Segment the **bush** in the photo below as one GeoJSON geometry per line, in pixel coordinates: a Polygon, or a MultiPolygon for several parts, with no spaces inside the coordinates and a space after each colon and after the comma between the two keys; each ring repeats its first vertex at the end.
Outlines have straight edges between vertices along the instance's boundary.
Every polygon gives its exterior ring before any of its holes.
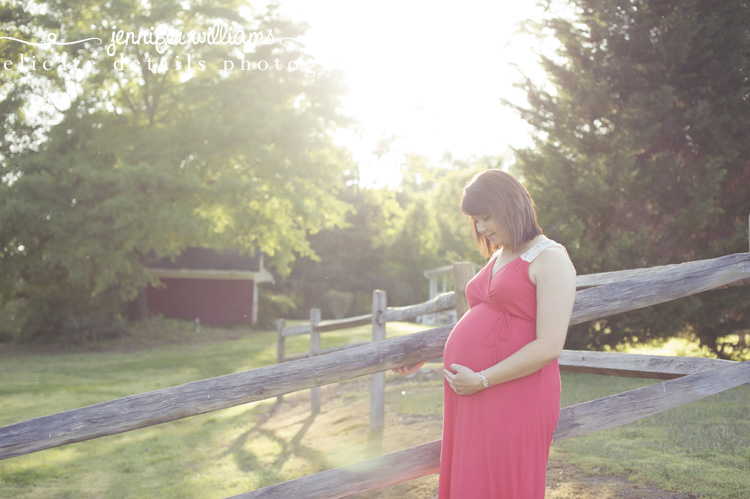
{"type": "Polygon", "coordinates": [[[275,329],[277,320],[284,317],[287,317],[297,309],[294,301],[287,295],[266,290],[260,289],[258,297],[258,327],[265,329],[275,329]]]}
{"type": "Polygon", "coordinates": [[[0,307],[0,342],[16,342],[20,337],[23,329],[24,321],[24,316],[26,301],[22,299],[15,299],[7,302],[0,307]]]}

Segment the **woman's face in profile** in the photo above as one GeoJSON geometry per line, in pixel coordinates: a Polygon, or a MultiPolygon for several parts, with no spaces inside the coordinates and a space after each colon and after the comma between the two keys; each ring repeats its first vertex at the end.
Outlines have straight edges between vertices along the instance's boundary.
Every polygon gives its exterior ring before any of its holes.
{"type": "Polygon", "coordinates": [[[493,244],[496,247],[504,246],[509,243],[506,232],[495,219],[487,215],[477,215],[471,217],[476,225],[477,231],[493,244]]]}

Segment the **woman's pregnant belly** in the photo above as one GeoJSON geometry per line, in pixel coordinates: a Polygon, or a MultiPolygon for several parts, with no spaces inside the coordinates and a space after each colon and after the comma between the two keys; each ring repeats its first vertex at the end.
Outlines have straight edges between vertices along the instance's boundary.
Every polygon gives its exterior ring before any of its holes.
{"type": "Polygon", "coordinates": [[[535,323],[509,314],[484,303],[479,303],[470,309],[460,320],[453,329],[446,343],[444,351],[444,365],[447,369],[453,363],[462,365],[476,371],[488,368],[514,353],[535,338],[535,323]]]}

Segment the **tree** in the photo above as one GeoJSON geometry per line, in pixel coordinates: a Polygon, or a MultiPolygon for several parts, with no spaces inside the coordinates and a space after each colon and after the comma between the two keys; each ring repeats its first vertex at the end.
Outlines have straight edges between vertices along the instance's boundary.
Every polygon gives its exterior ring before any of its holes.
{"type": "Polygon", "coordinates": [[[306,317],[308,309],[316,307],[328,312],[324,296],[331,290],[353,295],[353,304],[347,315],[364,314],[370,312],[373,289],[391,290],[390,284],[382,272],[383,265],[388,256],[387,251],[394,238],[394,226],[403,216],[403,210],[396,201],[394,192],[387,189],[364,189],[352,183],[338,193],[339,200],[350,206],[345,225],[323,230],[310,237],[310,243],[316,255],[295,259],[291,275],[281,287],[296,297],[299,315],[306,317]]]}
{"type": "Polygon", "coordinates": [[[396,234],[393,243],[389,248],[383,271],[394,287],[394,291],[389,293],[389,302],[398,305],[414,304],[428,299],[428,285],[423,271],[440,266],[449,265],[459,261],[472,261],[481,265],[481,258],[473,241],[469,219],[459,211],[463,186],[474,174],[483,170],[500,166],[503,158],[483,157],[462,161],[456,160],[447,152],[438,165],[431,164],[429,158],[416,154],[407,154],[401,168],[402,178],[397,197],[404,210],[404,216],[394,228],[396,234]]]}
{"type": "MultiPolygon", "coordinates": [[[[283,276],[296,254],[312,255],[308,234],[342,224],[346,205],[335,198],[347,159],[327,134],[334,127],[346,124],[336,105],[341,90],[336,75],[314,72],[313,60],[294,41],[302,29],[280,18],[272,4],[268,11],[246,14],[240,2],[233,0],[146,4],[139,2],[69,2],[64,0],[35,3],[38,15],[18,19],[19,31],[30,34],[41,17],[67,40],[82,40],[99,33],[145,33],[171,29],[190,39],[188,34],[235,33],[222,43],[198,38],[187,44],[111,43],[111,47],[90,43],[50,46],[44,56],[50,62],[78,60],[85,69],[54,79],[41,70],[38,77],[56,83],[59,98],[67,91],[71,101],[39,143],[3,155],[3,196],[0,202],[0,280],[7,291],[1,300],[26,300],[28,331],[34,332],[82,331],[84,326],[110,323],[152,278],[145,266],[154,259],[176,255],[187,246],[204,246],[249,251],[263,251],[283,276]],[[239,45],[225,41],[240,40],[254,35],[255,42],[239,45]]],[[[26,86],[26,93],[8,93],[3,104],[9,107],[11,97],[23,98],[13,111],[18,118],[34,109],[34,93],[44,90],[43,84],[26,86]]],[[[19,79],[33,81],[37,75],[30,72],[19,79]]]]}
{"type": "Polygon", "coordinates": [[[487,169],[506,168],[507,158],[487,156],[468,160],[457,160],[447,154],[443,161],[443,168],[435,170],[440,174],[430,195],[432,209],[435,213],[440,230],[440,259],[447,264],[458,262],[473,262],[479,266],[484,265],[485,261],[481,257],[472,234],[472,223],[470,218],[460,212],[460,202],[465,184],[476,174],[487,169]]]}
{"type": "Polygon", "coordinates": [[[371,310],[372,290],[381,288],[387,292],[389,306],[400,306],[418,303],[428,298],[428,283],[424,276],[424,270],[461,261],[473,261],[481,265],[481,259],[472,238],[469,219],[460,213],[460,197],[466,181],[479,171],[500,165],[500,158],[483,158],[467,161],[456,161],[448,154],[439,165],[435,165],[422,155],[406,155],[402,170],[402,181],[398,188],[363,188],[354,180],[339,192],[339,199],[351,206],[346,226],[323,230],[309,238],[317,256],[296,259],[290,277],[279,284],[278,289],[295,296],[298,317],[306,317],[309,308],[317,307],[327,311],[326,294],[332,291],[354,295],[354,301],[347,315],[364,314],[371,310]]]}
{"type": "MultiPolygon", "coordinates": [[[[542,58],[553,88],[543,88],[526,79],[520,86],[527,91],[529,108],[517,107],[523,117],[538,131],[534,148],[518,151],[519,169],[538,206],[541,223],[548,234],[566,244],[580,274],[681,262],[747,251],[747,193],[750,189],[750,142],[746,139],[750,124],[750,34],[750,8],[742,0],[632,0],[573,0],[574,19],[550,18],[538,28],[552,30],[560,43],[557,55],[542,58]]],[[[720,353],[720,338],[750,328],[749,296],[741,289],[723,293],[720,301],[700,296],[572,329],[569,344],[573,348],[615,346],[623,342],[665,337],[690,328],[701,342],[720,353]]]]}

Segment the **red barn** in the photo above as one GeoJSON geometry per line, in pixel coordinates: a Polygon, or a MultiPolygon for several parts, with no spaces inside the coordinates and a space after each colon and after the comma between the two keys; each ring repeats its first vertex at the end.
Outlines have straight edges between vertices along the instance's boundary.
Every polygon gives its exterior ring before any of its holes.
{"type": "Polygon", "coordinates": [[[150,266],[149,270],[160,279],[162,287],[148,286],[146,294],[147,306],[150,313],[161,314],[166,317],[194,320],[199,319],[202,324],[217,325],[250,324],[257,322],[258,283],[273,281],[272,275],[263,267],[263,254],[257,250],[254,256],[234,252],[202,248],[188,248],[173,260],[168,258],[163,259],[150,266]]]}

